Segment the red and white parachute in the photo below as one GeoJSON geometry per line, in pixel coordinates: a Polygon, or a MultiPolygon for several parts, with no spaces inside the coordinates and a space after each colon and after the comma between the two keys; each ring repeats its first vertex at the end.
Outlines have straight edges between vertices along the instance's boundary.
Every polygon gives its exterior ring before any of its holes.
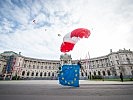
{"type": "Polygon", "coordinates": [[[60,51],[63,52],[68,52],[72,50],[73,50],[75,44],[82,38],[88,38],[90,35],[90,30],[83,28],[80,28],[76,29],[71,32],[66,34],[63,39],[63,43],[61,44],[60,51]]]}

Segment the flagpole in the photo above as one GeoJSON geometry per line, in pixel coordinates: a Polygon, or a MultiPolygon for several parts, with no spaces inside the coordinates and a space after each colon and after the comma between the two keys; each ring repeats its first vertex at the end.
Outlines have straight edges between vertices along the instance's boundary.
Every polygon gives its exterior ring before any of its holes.
{"type": "Polygon", "coordinates": [[[88,50],[88,60],[89,66],[88,67],[88,71],[90,71],[89,74],[89,79],[91,80],[92,77],[91,76],[90,63],[90,54],[88,50]]]}
{"type": "MultiPolygon", "coordinates": [[[[88,55],[89,59],[88,57],[88,64],[90,59],[90,54],[88,50],[88,55]]],[[[90,64],[88,67],[90,68],[90,64]]]]}

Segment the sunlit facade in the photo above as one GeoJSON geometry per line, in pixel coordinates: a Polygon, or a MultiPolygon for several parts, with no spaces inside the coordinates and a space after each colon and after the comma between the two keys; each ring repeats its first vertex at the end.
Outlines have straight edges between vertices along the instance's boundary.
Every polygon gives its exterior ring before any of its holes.
{"type": "MultiPolygon", "coordinates": [[[[64,64],[77,64],[77,60],[72,60],[72,59],[71,55],[65,54],[60,55],[60,59],[58,60],[53,60],[39,59],[22,56],[21,53],[18,54],[12,51],[6,51],[0,54],[0,73],[1,77],[5,78],[6,77],[11,77],[11,78],[15,76],[19,77],[21,79],[58,79],[58,75],[57,71],[60,69],[58,68],[64,64]]],[[[124,49],[116,52],[112,52],[112,50],[110,50],[110,53],[104,56],[94,58],[86,59],[81,59],[82,65],[84,67],[85,71],[85,73],[81,73],[80,71],[80,79],[91,79],[91,77],[96,76],[112,77],[121,75],[119,74],[122,73],[123,73],[123,75],[128,77],[133,75],[133,52],[129,50],[124,49]]]]}

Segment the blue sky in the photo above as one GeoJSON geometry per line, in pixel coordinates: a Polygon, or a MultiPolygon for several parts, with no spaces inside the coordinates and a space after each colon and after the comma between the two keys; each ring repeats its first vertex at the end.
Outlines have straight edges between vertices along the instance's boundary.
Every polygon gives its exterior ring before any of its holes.
{"type": "Polygon", "coordinates": [[[133,50],[133,20],[132,21],[133,15],[133,0],[0,0],[0,53],[7,51],[13,51],[17,53],[20,52],[24,56],[36,58],[47,59],[59,59],[61,54],[60,50],[60,46],[63,40],[63,36],[68,33],[77,28],[88,28],[91,32],[91,36],[87,39],[82,39],[77,43],[72,51],[68,53],[72,55],[72,59],[76,59],[85,58],[89,51],[89,53],[91,58],[96,57],[103,56],[109,54],[110,50],[117,51],[124,48],[133,50]],[[58,36],[59,33],[62,36],[58,36]],[[35,20],[35,23],[32,21],[35,20]]]}

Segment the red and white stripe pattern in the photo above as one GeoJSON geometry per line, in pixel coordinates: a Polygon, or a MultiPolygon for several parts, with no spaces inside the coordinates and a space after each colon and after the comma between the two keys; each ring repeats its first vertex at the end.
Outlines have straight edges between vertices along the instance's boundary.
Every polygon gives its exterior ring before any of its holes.
{"type": "Polygon", "coordinates": [[[80,39],[81,38],[88,38],[90,35],[90,30],[83,28],[80,28],[76,29],[71,32],[66,34],[63,39],[63,43],[61,44],[60,51],[66,53],[64,52],[68,52],[72,50],[73,50],[74,46],[80,39]]]}

